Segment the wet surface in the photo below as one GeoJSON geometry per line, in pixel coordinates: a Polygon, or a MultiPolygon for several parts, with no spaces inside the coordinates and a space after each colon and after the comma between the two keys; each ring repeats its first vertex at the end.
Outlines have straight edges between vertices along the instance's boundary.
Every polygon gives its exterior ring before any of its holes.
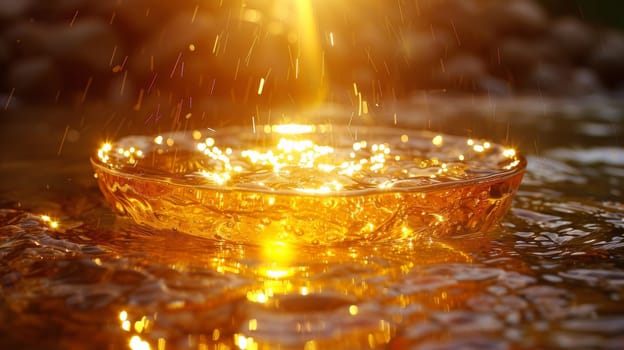
{"type": "Polygon", "coordinates": [[[485,100],[457,100],[423,105],[417,101],[404,107],[408,111],[399,116],[402,125],[461,135],[480,136],[516,146],[528,159],[528,169],[510,212],[495,230],[408,246],[387,244],[297,248],[275,245],[257,246],[228,244],[171,232],[158,232],[136,226],[112,213],[99,192],[87,159],[104,131],[78,127],[80,137],[59,147],[66,125],[62,118],[45,123],[9,116],[4,129],[0,189],[0,348],[84,348],[249,349],[266,347],[299,348],[340,348],[441,349],[624,348],[624,204],[621,200],[624,178],[622,108],[597,101],[551,102],[541,99],[500,102],[485,100]],[[58,229],[40,217],[44,213],[59,221],[58,229]]]}

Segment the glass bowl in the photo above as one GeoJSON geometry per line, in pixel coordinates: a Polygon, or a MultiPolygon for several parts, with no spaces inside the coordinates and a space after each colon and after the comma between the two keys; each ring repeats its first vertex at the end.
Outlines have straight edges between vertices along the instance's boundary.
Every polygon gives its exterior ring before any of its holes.
{"type": "Polygon", "coordinates": [[[261,244],[268,241],[299,244],[328,245],[362,242],[399,241],[463,234],[486,230],[499,221],[509,209],[526,167],[526,160],[512,149],[482,140],[388,127],[289,124],[248,127],[231,127],[170,133],[156,136],[129,136],[115,142],[103,144],[91,161],[102,193],[116,211],[129,216],[137,223],[157,229],[174,230],[194,235],[246,244],[261,244]]]}

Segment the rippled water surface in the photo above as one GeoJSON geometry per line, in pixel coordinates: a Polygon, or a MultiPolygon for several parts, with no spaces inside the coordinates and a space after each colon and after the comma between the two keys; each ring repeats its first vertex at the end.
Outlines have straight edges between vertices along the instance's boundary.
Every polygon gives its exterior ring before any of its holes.
{"type": "Polygon", "coordinates": [[[501,102],[465,100],[441,102],[424,107],[417,102],[405,106],[404,120],[413,122],[408,126],[464,135],[468,133],[517,146],[528,158],[528,169],[512,209],[500,226],[492,231],[413,245],[346,246],[297,248],[281,245],[251,246],[229,244],[168,232],[157,232],[133,225],[129,220],[115,216],[103,200],[88,164],[98,130],[80,129],[80,140],[58,147],[65,125],[58,120],[47,123],[9,115],[3,134],[0,192],[0,348],[103,349],[131,348],[173,349],[334,348],[445,349],[624,348],[624,216],[624,151],[621,106],[599,102],[550,102],[536,99],[501,102]],[[56,229],[40,217],[47,213],[60,223],[56,229]]]}

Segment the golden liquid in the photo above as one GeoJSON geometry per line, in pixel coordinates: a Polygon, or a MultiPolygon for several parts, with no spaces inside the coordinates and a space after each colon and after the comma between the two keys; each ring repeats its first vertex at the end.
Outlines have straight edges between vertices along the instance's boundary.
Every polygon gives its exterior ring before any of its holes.
{"type": "Polygon", "coordinates": [[[413,132],[409,134],[386,129],[360,129],[360,136],[366,135],[368,141],[354,140],[346,128],[310,127],[301,134],[292,131],[303,129],[299,126],[286,135],[274,127],[258,134],[232,128],[206,139],[205,143],[193,141],[190,134],[173,134],[158,138],[132,137],[121,141],[93,162],[102,192],[117,211],[129,215],[138,223],[159,229],[168,229],[206,237],[246,243],[280,242],[314,244],[338,244],[342,242],[411,240],[426,237],[468,233],[487,229],[505,214],[522,177],[525,160],[507,154],[505,148],[485,142],[476,146],[472,140],[413,132]]]}

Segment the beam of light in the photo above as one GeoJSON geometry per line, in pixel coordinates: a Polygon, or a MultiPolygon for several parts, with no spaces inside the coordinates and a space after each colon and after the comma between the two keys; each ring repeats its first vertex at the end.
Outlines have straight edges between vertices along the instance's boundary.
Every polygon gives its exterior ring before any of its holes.
{"type": "Polygon", "coordinates": [[[290,3],[294,7],[298,49],[297,58],[297,80],[301,81],[301,86],[304,86],[308,91],[307,95],[311,96],[311,105],[321,103],[325,97],[327,92],[326,81],[323,76],[323,52],[319,36],[312,0],[281,0],[286,3],[290,3]]]}

